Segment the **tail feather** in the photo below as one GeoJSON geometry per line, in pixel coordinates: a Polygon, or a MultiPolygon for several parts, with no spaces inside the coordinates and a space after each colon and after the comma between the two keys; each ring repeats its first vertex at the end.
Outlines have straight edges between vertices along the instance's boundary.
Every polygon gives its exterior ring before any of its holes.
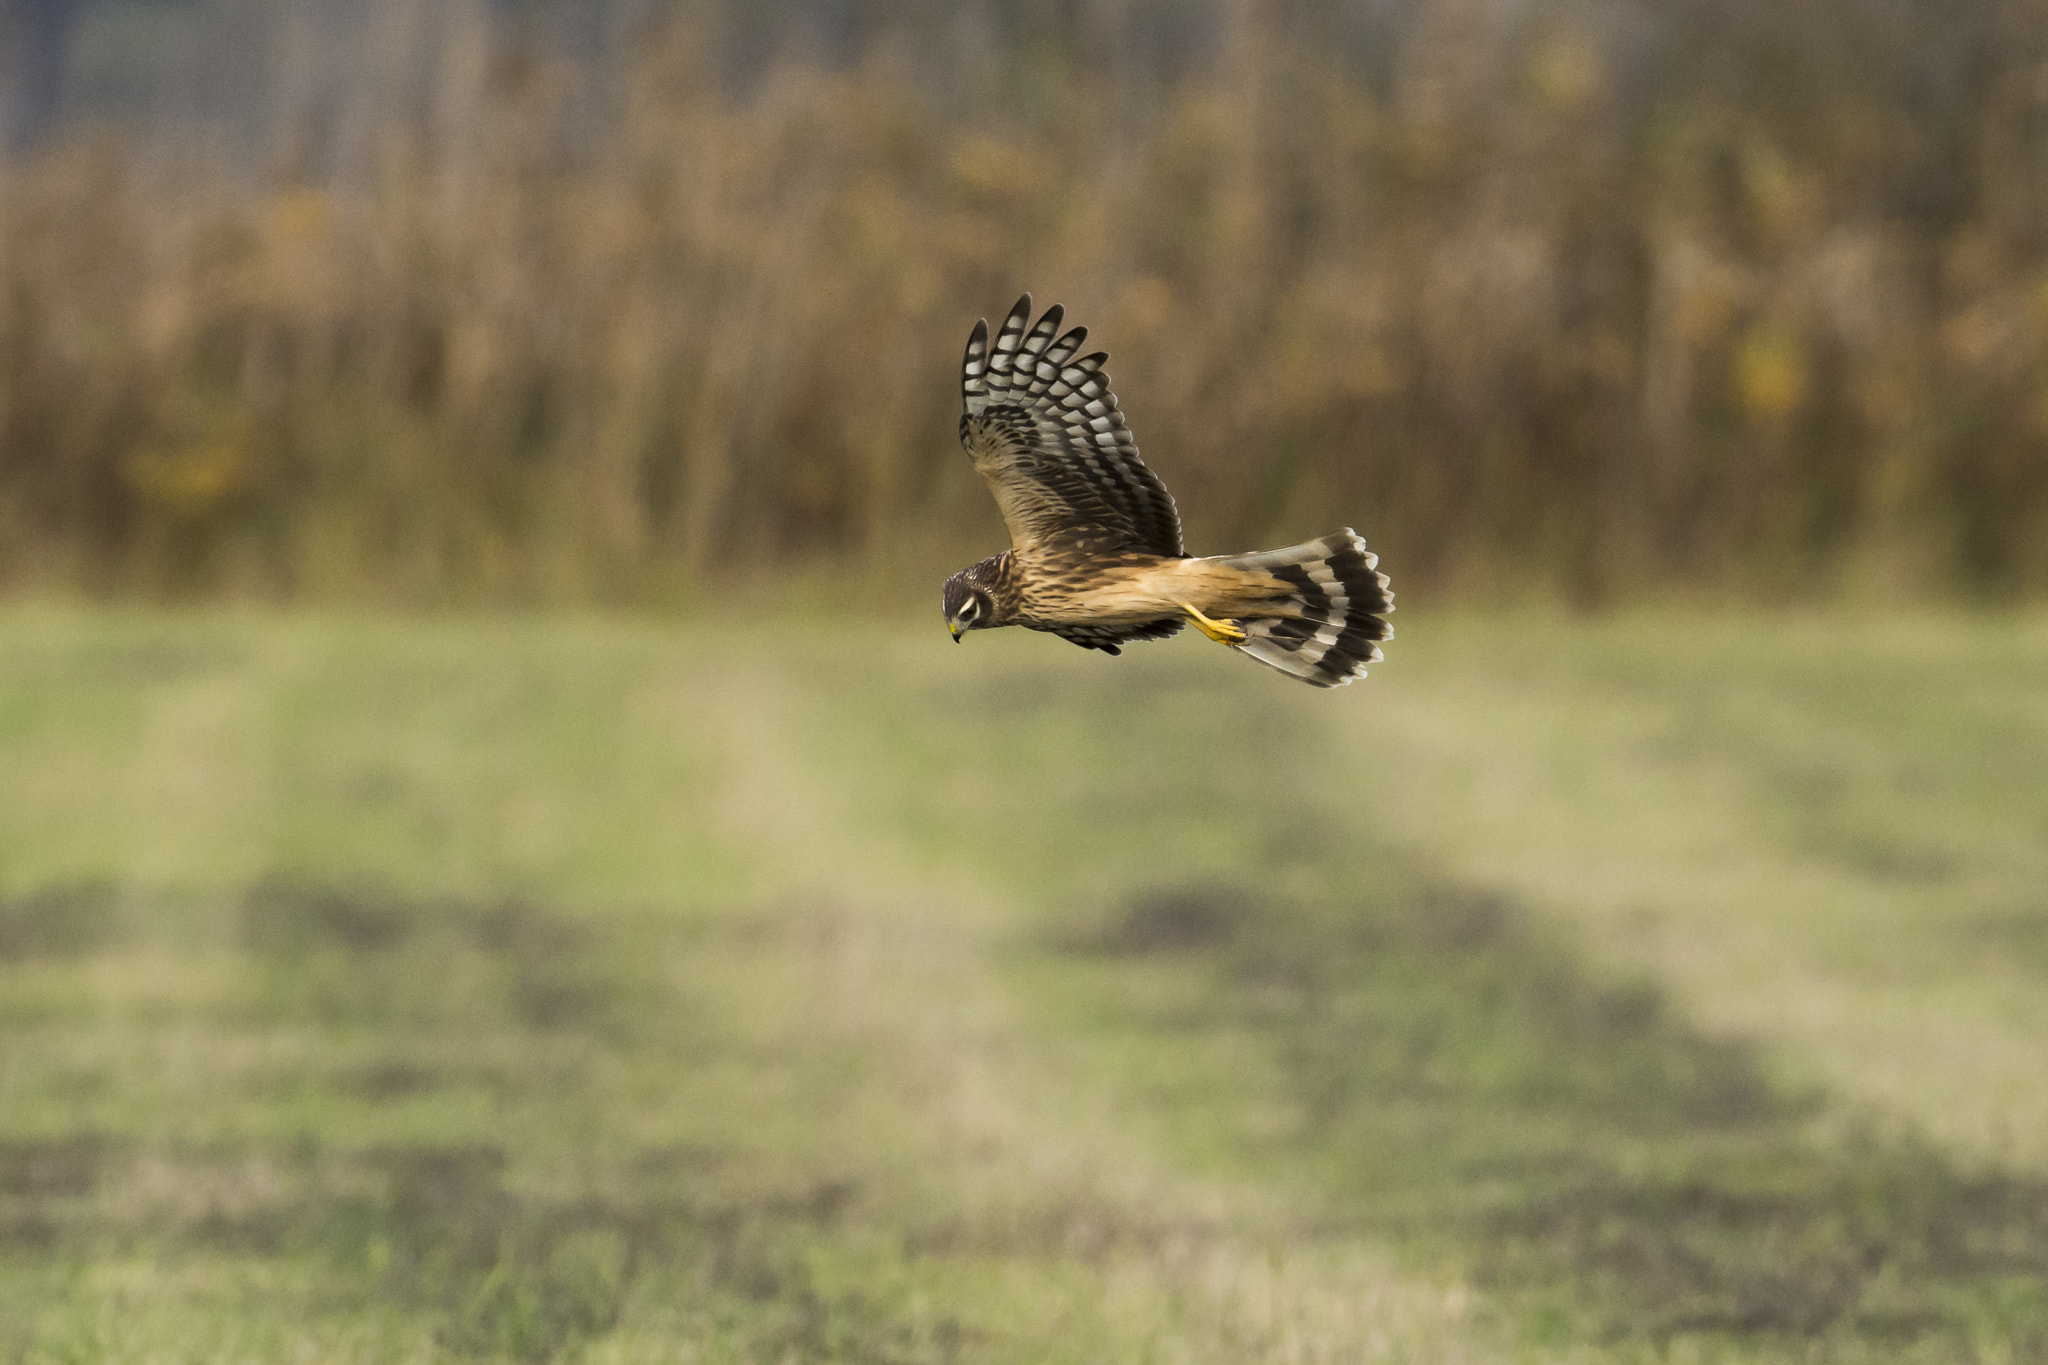
{"type": "Polygon", "coordinates": [[[1341,686],[1365,675],[1367,665],[1382,660],[1379,643],[1393,637],[1385,615],[1394,609],[1388,577],[1376,571],[1377,558],[1349,527],[1338,533],[1285,549],[1221,558],[1230,567],[1266,574],[1286,585],[1287,595],[1264,604],[1270,615],[1246,614],[1237,621],[1248,637],[1238,648],[1260,662],[1319,687],[1341,686]]]}

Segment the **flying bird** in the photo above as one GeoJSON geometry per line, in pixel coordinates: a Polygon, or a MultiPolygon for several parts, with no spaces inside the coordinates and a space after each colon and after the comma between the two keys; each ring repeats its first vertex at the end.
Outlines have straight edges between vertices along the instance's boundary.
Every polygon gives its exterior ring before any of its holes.
{"type": "Polygon", "coordinates": [[[976,322],[964,356],[961,442],[993,492],[1011,537],[1011,548],[954,574],[944,585],[944,615],[956,643],[973,630],[1021,624],[1115,656],[1126,642],[1169,638],[1190,621],[1208,637],[1319,688],[1346,685],[1383,657],[1378,643],[1391,638],[1392,594],[1364,540],[1347,528],[1317,540],[1279,550],[1209,557],[1187,556],[1173,499],[1142,459],[1104,371],[1106,352],[1077,357],[1087,329],[1059,331],[1065,311],[1055,304],[1031,324],[1032,298],[1028,293],[1016,303],[991,343],[987,320],[976,322]]]}

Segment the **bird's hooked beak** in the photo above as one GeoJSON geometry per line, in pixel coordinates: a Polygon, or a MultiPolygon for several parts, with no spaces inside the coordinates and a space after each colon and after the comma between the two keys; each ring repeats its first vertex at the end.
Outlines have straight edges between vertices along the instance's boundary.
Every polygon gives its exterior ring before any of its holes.
{"type": "Polygon", "coordinates": [[[955,643],[962,642],[966,628],[957,618],[949,618],[947,623],[949,631],[955,643]]]}

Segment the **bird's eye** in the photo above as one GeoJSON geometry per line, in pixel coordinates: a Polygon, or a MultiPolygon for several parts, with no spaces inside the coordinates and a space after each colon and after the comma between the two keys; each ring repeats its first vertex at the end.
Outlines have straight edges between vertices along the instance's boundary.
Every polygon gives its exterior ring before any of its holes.
{"type": "Polygon", "coordinates": [[[979,605],[977,600],[971,599],[963,607],[960,614],[962,620],[972,619],[979,614],[979,605]]]}

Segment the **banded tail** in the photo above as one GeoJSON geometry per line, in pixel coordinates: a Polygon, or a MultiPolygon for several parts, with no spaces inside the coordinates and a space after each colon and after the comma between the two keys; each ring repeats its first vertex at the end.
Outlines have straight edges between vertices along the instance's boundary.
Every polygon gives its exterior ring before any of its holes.
{"type": "Polygon", "coordinates": [[[1349,527],[1321,539],[1284,549],[1218,558],[1215,562],[1234,568],[1268,575],[1285,586],[1288,595],[1276,602],[1270,596],[1263,605],[1284,614],[1258,615],[1256,605],[1239,614],[1236,624],[1248,637],[1236,647],[1260,662],[1318,687],[1342,686],[1365,674],[1367,665],[1382,660],[1379,642],[1392,639],[1392,628],[1383,617],[1394,609],[1388,577],[1376,571],[1377,557],[1349,527]]]}

